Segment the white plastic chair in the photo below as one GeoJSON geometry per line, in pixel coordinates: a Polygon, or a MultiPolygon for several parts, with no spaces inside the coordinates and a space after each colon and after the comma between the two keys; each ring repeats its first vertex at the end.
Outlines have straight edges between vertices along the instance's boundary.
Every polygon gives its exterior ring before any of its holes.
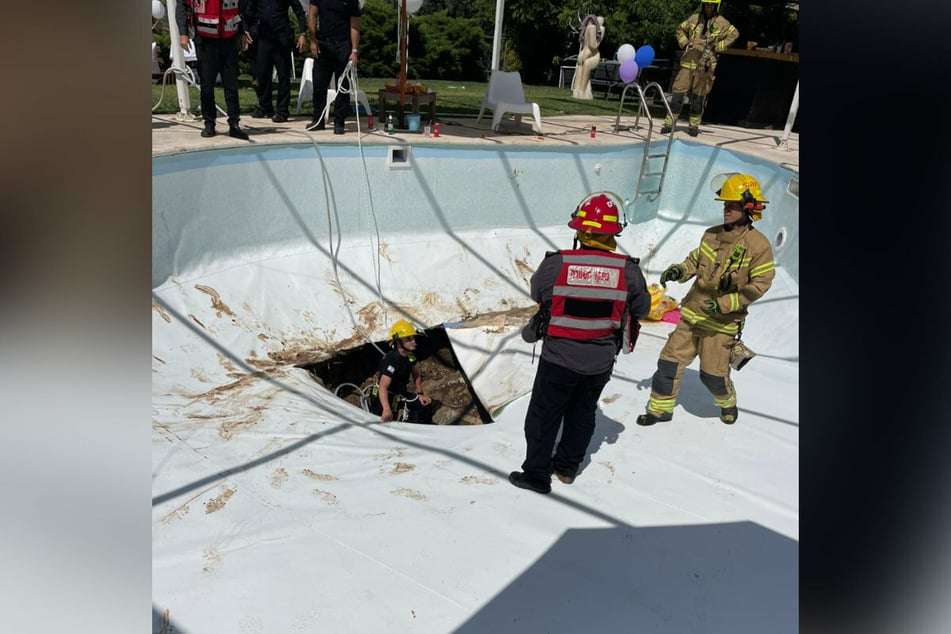
{"type": "MultiPolygon", "coordinates": [[[[303,66],[296,110],[296,114],[300,114],[303,101],[308,98],[312,98],[313,94],[313,81],[314,59],[313,57],[306,58],[303,66]]],[[[336,78],[334,74],[331,79],[327,92],[326,106],[321,116],[326,121],[327,114],[337,94],[336,87],[336,78]]],[[[364,107],[366,115],[371,115],[372,111],[365,93],[362,89],[357,91],[357,100],[364,107]]]]}
{"type": "Polygon", "coordinates": [[[496,131],[505,112],[515,114],[515,123],[520,125],[522,114],[532,114],[535,122],[534,130],[539,134],[543,134],[539,106],[535,103],[526,101],[519,71],[504,72],[506,71],[493,70],[490,77],[489,85],[476,122],[480,121],[485,110],[489,109],[493,111],[492,131],[496,131]]]}

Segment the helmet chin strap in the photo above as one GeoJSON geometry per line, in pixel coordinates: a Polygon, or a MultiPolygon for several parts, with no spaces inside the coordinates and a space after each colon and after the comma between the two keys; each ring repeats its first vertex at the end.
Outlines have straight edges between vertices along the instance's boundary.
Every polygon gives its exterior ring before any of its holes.
{"type": "Polygon", "coordinates": [[[577,230],[575,236],[575,243],[573,248],[577,248],[578,241],[585,247],[611,252],[615,251],[617,247],[616,241],[614,235],[602,234],[594,234],[590,232],[584,232],[577,230]]]}

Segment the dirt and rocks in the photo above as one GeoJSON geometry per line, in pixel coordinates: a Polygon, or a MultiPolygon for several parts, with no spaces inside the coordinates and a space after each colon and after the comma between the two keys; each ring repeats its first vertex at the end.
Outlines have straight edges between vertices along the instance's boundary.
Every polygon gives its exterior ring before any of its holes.
{"type": "MultiPolygon", "coordinates": [[[[432,398],[433,422],[440,425],[478,425],[492,421],[472,392],[466,379],[458,368],[444,329],[437,328],[426,332],[427,337],[418,337],[416,354],[422,374],[425,392],[432,398]]],[[[369,396],[371,386],[375,383],[380,356],[380,351],[368,344],[357,349],[347,351],[328,361],[316,364],[307,368],[320,383],[351,404],[360,407],[360,395],[355,386],[369,396]]],[[[377,346],[384,351],[388,349],[387,342],[379,342],[377,346]]]]}
{"type": "MultiPolygon", "coordinates": [[[[422,375],[425,392],[433,399],[433,422],[440,425],[477,425],[492,422],[491,418],[472,391],[468,381],[459,368],[444,327],[437,327],[425,331],[425,336],[418,336],[416,355],[422,375]]],[[[360,391],[368,395],[376,379],[381,352],[389,349],[388,342],[378,342],[343,351],[332,358],[306,367],[319,383],[353,405],[360,407],[360,391]]],[[[465,327],[493,327],[506,324],[524,325],[534,312],[534,306],[481,315],[465,322],[465,327]]]]}

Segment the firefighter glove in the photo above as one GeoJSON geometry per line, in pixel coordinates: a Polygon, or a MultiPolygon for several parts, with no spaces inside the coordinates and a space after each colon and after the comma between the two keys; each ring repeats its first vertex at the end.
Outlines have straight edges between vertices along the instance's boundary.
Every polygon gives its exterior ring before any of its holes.
{"type": "Polygon", "coordinates": [[[678,263],[667,268],[662,274],[660,280],[661,284],[665,289],[668,281],[679,281],[683,274],[683,269],[678,263]]]}
{"type": "Polygon", "coordinates": [[[709,299],[704,301],[703,306],[702,304],[701,309],[706,315],[711,316],[720,313],[720,309],[718,304],[715,299],[709,299]]]}

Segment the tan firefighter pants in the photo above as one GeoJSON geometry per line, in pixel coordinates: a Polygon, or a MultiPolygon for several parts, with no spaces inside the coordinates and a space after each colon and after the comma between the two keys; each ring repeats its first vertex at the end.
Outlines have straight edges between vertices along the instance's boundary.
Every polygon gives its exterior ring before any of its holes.
{"type": "Polygon", "coordinates": [[[674,122],[679,118],[684,98],[687,97],[690,106],[688,123],[690,127],[695,129],[699,127],[705,106],[706,97],[711,90],[715,79],[713,71],[701,68],[691,69],[681,68],[675,77],[672,87],[672,96],[669,105],[673,114],[673,118],[669,115],[665,116],[664,123],[668,126],[673,126],[674,122]]]}
{"type": "Polygon", "coordinates": [[[699,354],[700,360],[700,380],[713,396],[715,404],[722,409],[735,406],[736,396],[730,376],[730,350],[734,342],[734,336],[708,330],[690,325],[686,320],[681,320],[669,337],[659,356],[657,370],[652,377],[652,389],[647,411],[656,415],[673,411],[684,371],[699,354]]]}

